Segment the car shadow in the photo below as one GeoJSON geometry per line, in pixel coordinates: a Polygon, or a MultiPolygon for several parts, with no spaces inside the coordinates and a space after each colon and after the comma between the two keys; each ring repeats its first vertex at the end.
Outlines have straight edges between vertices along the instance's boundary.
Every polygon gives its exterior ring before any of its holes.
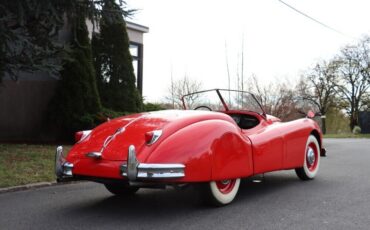
{"type": "Polygon", "coordinates": [[[209,215],[221,214],[225,211],[232,209],[246,210],[246,206],[253,203],[257,197],[261,198],[270,196],[279,192],[279,190],[288,189],[303,184],[296,176],[291,173],[273,173],[263,176],[258,176],[246,179],[242,181],[238,195],[232,204],[221,208],[216,208],[204,205],[201,201],[199,195],[194,189],[190,188],[183,190],[177,190],[172,188],[164,190],[158,189],[142,189],[134,196],[125,197],[109,195],[110,193],[106,192],[107,196],[101,199],[87,200],[86,202],[70,204],[63,212],[65,217],[71,218],[75,218],[82,215],[90,218],[95,216],[99,217],[100,221],[116,221],[121,223],[136,222],[142,222],[144,217],[146,223],[150,223],[154,224],[161,221],[165,218],[170,221],[185,218],[190,215],[208,216],[209,215]]]}
{"type": "Polygon", "coordinates": [[[258,175],[253,177],[249,178],[243,180],[239,190],[238,198],[241,200],[254,198],[256,196],[265,196],[276,193],[282,189],[289,189],[289,188],[301,185],[302,182],[295,174],[283,172],[277,172],[279,173],[273,172],[275,173],[270,173],[258,175]]]}

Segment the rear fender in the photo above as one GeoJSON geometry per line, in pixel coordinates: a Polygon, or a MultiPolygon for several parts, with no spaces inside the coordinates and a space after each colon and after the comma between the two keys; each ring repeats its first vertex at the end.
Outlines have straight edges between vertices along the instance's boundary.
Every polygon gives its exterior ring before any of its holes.
{"type": "Polygon", "coordinates": [[[212,153],[213,151],[212,178],[214,181],[245,177],[249,176],[253,174],[253,169],[252,148],[251,141],[247,138],[241,136],[239,132],[232,132],[232,130],[228,130],[228,132],[226,132],[214,143],[212,153]]]}
{"type": "Polygon", "coordinates": [[[145,160],[146,163],[180,163],[185,165],[185,177],[180,180],[183,182],[196,182],[225,179],[239,177],[253,173],[252,167],[251,150],[249,139],[245,140],[240,134],[240,130],[233,124],[227,121],[219,120],[208,120],[195,123],[183,128],[166,138],[145,160]]]}

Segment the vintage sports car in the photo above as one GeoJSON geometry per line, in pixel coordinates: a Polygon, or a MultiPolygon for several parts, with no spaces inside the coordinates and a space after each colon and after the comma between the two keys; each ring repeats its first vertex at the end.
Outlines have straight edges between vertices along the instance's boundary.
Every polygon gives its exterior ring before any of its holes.
{"type": "Polygon", "coordinates": [[[185,185],[193,185],[208,202],[221,206],[233,201],[239,189],[240,179],[272,171],[293,169],[301,180],[312,180],[318,173],[321,156],[325,154],[322,141],[322,134],[317,123],[311,119],[314,115],[310,113],[307,117],[288,122],[281,122],[279,118],[266,114],[253,94],[239,91],[214,89],[185,95],[182,99],[184,110],[167,110],[129,115],[110,120],[91,130],[77,132],[75,136],[76,142],[68,154],[64,154],[61,145],[56,150],[56,173],[58,181],[71,180],[87,180],[103,183],[110,192],[117,195],[132,195],[140,188],[156,188],[171,185],[178,187],[185,185]]]}

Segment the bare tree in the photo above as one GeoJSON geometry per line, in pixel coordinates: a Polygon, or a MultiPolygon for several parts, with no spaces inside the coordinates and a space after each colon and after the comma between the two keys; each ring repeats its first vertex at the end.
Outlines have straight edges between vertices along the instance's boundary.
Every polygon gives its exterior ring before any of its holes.
{"type": "Polygon", "coordinates": [[[322,130],[325,135],[326,132],[326,123],[325,116],[329,108],[334,105],[335,101],[334,99],[337,76],[336,74],[337,66],[335,62],[331,61],[331,62],[322,61],[317,63],[315,67],[307,72],[301,79],[297,90],[298,94],[298,98],[316,106],[321,115],[322,126],[322,130]]]}
{"type": "Polygon", "coordinates": [[[340,81],[336,82],[337,91],[345,102],[345,107],[350,118],[350,125],[351,131],[358,123],[358,115],[359,111],[364,104],[363,101],[369,94],[370,82],[370,51],[370,37],[364,37],[357,45],[348,45],[341,50],[340,55],[336,58],[336,62],[338,65],[338,69],[337,73],[340,81]]]}
{"type": "Polygon", "coordinates": [[[362,104],[363,105],[362,108],[364,111],[370,111],[370,93],[366,94],[366,95],[362,101],[363,101],[362,104]]]}
{"type": "Polygon", "coordinates": [[[230,91],[230,80],[231,82],[230,77],[229,63],[228,54],[227,43],[225,40],[225,52],[226,62],[226,66],[228,81],[228,88],[230,91]]]}
{"type": "Polygon", "coordinates": [[[236,65],[237,63],[236,70],[236,89],[239,90],[244,91],[244,85],[245,81],[244,76],[244,55],[244,33],[242,36],[241,47],[240,52],[237,53],[237,59],[236,65]]]}
{"type": "MultiPolygon", "coordinates": [[[[199,81],[191,79],[187,76],[185,75],[184,77],[178,80],[174,81],[172,77],[171,78],[171,84],[169,87],[169,94],[164,98],[168,101],[173,105],[173,109],[178,109],[183,107],[183,105],[181,99],[184,95],[198,91],[200,91],[202,87],[202,83],[199,81]]],[[[198,95],[193,95],[188,97],[187,98],[187,103],[190,107],[194,104],[198,97],[198,95]]]]}
{"type": "MultiPolygon", "coordinates": [[[[231,88],[230,87],[231,79],[230,74],[229,63],[228,54],[227,43],[225,39],[225,52],[226,62],[226,66],[228,81],[228,89],[230,90],[231,88]]],[[[231,95],[229,91],[228,95],[228,101],[232,100],[231,99],[231,95]]]]}
{"type": "Polygon", "coordinates": [[[175,107],[175,86],[173,78],[173,73],[172,64],[171,67],[171,81],[169,89],[170,96],[169,94],[169,99],[171,102],[173,110],[175,107]]]}
{"type": "Polygon", "coordinates": [[[285,121],[295,119],[299,117],[297,106],[295,99],[294,87],[289,87],[287,82],[281,82],[271,83],[265,86],[262,86],[254,74],[249,80],[249,86],[248,90],[254,93],[259,100],[265,112],[280,118],[285,121]]]}
{"type": "Polygon", "coordinates": [[[244,88],[244,34],[242,35],[241,54],[241,89],[243,92],[244,88]]]}

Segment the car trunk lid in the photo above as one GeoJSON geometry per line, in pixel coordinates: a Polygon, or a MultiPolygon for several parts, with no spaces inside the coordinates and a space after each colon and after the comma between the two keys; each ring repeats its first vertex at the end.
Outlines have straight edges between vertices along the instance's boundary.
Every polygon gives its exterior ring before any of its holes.
{"type": "Polygon", "coordinates": [[[206,111],[192,111],[166,110],[168,111],[163,111],[139,114],[118,118],[105,123],[99,126],[93,130],[88,140],[80,144],[75,145],[73,152],[80,157],[86,157],[85,155],[89,152],[102,152],[102,159],[113,160],[117,160],[121,161],[126,160],[129,146],[134,145],[136,149],[138,160],[144,160],[140,156],[145,152],[154,150],[157,145],[163,140],[178,130],[193,123],[209,119],[220,119],[232,121],[230,117],[221,113],[210,112],[206,111]],[[162,130],[162,134],[158,141],[152,145],[147,145],[145,139],[145,134],[155,130],[162,130]]]}

